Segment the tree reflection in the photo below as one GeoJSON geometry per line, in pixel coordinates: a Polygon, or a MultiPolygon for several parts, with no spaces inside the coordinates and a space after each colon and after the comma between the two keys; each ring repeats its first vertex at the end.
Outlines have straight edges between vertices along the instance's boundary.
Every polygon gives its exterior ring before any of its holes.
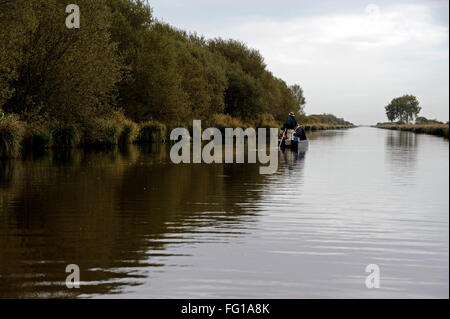
{"type": "Polygon", "coordinates": [[[169,163],[168,150],[163,144],[144,147],[133,146],[95,151],[71,150],[64,152],[49,152],[39,157],[10,162],[0,162],[0,297],[74,297],[78,295],[118,293],[124,288],[141,283],[147,275],[144,271],[165,266],[156,257],[162,255],[170,257],[171,251],[166,249],[168,244],[190,244],[204,240],[203,234],[222,232],[214,239],[226,241],[228,236],[244,233],[249,223],[256,221],[257,210],[251,208],[251,203],[257,201],[260,195],[255,190],[264,186],[265,177],[259,174],[259,164],[184,164],[177,165],[169,163]],[[81,270],[82,288],[70,290],[65,287],[65,266],[71,263],[78,264],[81,270]]]}

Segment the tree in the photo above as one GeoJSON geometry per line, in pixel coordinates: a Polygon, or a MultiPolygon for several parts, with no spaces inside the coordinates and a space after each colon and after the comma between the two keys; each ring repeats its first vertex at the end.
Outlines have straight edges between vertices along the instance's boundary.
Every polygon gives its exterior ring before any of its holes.
{"type": "Polygon", "coordinates": [[[398,119],[404,123],[408,123],[416,117],[419,113],[421,109],[419,102],[415,96],[411,95],[404,95],[393,99],[390,104],[385,107],[386,113],[387,118],[392,122],[398,119]]]}
{"type": "Polygon", "coordinates": [[[260,83],[250,75],[246,73],[236,64],[234,68],[228,70],[227,75],[229,85],[225,92],[225,113],[230,115],[236,117],[246,120],[253,118],[257,115],[264,113],[264,104],[262,100],[262,89],[260,83]]]}
{"type": "Polygon", "coordinates": [[[178,54],[173,40],[167,35],[162,26],[154,21],[151,14],[151,8],[142,1],[112,0],[108,2],[112,12],[112,20],[110,31],[112,40],[118,43],[118,50],[127,68],[123,70],[125,75],[122,81],[118,84],[119,92],[118,100],[126,115],[138,122],[154,119],[172,125],[183,120],[185,111],[188,107],[188,96],[182,89],[182,75],[178,67],[178,54]]]}
{"type": "Polygon", "coordinates": [[[293,94],[297,103],[298,111],[298,112],[300,115],[304,115],[305,114],[304,109],[306,102],[306,100],[304,96],[303,89],[297,84],[295,84],[289,87],[293,94]]]}
{"type": "Polygon", "coordinates": [[[416,124],[442,124],[444,123],[435,119],[428,119],[422,116],[423,117],[417,117],[415,121],[416,124]]]}
{"type": "MultiPolygon", "coordinates": [[[[0,39],[6,37],[8,45],[3,47],[6,51],[5,55],[13,56],[13,62],[5,69],[12,69],[14,75],[8,79],[8,88],[0,90],[5,103],[2,107],[6,112],[19,114],[25,119],[37,115],[47,115],[56,120],[66,122],[79,122],[105,111],[114,101],[115,84],[120,80],[120,60],[116,53],[116,45],[110,41],[110,36],[107,30],[110,22],[110,16],[105,0],[81,0],[77,3],[84,8],[82,15],[84,23],[80,29],[69,29],[64,25],[65,11],[65,4],[57,0],[18,0],[11,3],[11,18],[7,18],[0,29],[0,39]],[[11,37],[4,32],[14,32],[11,37]]],[[[0,68],[0,78],[5,79],[4,68],[0,68]]]]}

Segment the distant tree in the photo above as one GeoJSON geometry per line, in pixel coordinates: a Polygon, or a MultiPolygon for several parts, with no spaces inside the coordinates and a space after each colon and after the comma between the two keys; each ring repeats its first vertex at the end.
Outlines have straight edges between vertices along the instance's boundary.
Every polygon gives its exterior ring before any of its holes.
{"type": "Polygon", "coordinates": [[[293,94],[297,103],[298,109],[299,110],[297,110],[299,114],[304,115],[305,114],[304,109],[306,102],[306,100],[304,96],[303,89],[297,84],[295,84],[289,87],[293,94]]]}
{"type": "Polygon", "coordinates": [[[424,117],[417,117],[415,121],[416,124],[442,124],[444,123],[435,119],[428,119],[424,117]]]}
{"type": "Polygon", "coordinates": [[[393,99],[390,104],[385,107],[387,117],[391,122],[397,120],[397,119],[405,123],[409,123],[409,121],[414,119],[419,113],[421,109],[419,102],[415,96],[411,95],[403,95],[402,97],[398,97],[393,99]]]}

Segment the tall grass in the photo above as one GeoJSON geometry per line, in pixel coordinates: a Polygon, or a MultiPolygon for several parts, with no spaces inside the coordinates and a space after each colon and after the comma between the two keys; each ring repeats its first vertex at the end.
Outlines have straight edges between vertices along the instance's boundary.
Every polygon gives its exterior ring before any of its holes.
{"type": "Polygon", "coordinates": [[[20,153],[22,140],[24,131],[23,124],[19,121],[18,116],[14,115],[5,115],[0,120],[0,158],[10,158],[18,156],[20,153]]]}
{"type": "Polygon", "coordinates": [[[53,143],[53,148],[71,148],[77,146],[79,139],[79,134],[77,129],[73,125],[62,123],[57,123],[51,128],[51,132],[53,143]]]}
{"type": "Polygon", "coordinates": [[[109,145],[125,144],[134,142],[138,134],[138,128],[137,124],[126,118],[120,111],[116,111],[106,117],[102,118],[96,118],[83,124],[83,131],[81,144],[89,146],[104,145],[102,146],[109,145]]]}
{"type": "Polygon", "coordinates": [[[166,125],[156,121],[148,121],[139,124],[139,131],[137,139],[137,142],[141,144],[147,143],[166,142],[167,138],[167,129],[166,125]]]}
{"type": "Polygon", "coordinates": [[[377,124],[375,127],[380,128],[393,130],[408,131],[416,133],[420,133],[433,135],[440,136],[444,137],[448,139],[449,137],[449,124],[398,124],[392,123],[394,124],[377,124]]]}
{"type": "Polygon", "coordinates": [[[212,127],[217,128],[222,131],[226,128],[239,128],[237,127],[243,128],[247,127],[250,125],[244,123],[238,119],[234,118],[229,115],[225,114],[213,114],[210,118],[205,120],[202,126],[208,127],[212,127]]]}
{"type": "Polygon", "coordinates": [[[36,123],[27,123],[23,139],[23,147],[27,150],[42,150],[47,149],[51,147],[53,143],[53,138],[51,130],[45,125],[40,124],[36,123]]]}
{"type": "Polygon", "coordinates": [[[117,120],[118,122],[121,127],[121,132],[118,140],[119,144],[129,144],[135,142],[138,136],[139,132],[139,128],[137,124],[132,121],[128,119],[121,113],[116,113],[117,120]]]}
{"type": "Polygon", "coordinates": [[[277,122],[273,116],[273,115],[265,113],[260,115],[256,118],[254,125],[255,128],[268,128],[266,129],[272,128],[276,128],[280,127],[280,123],[277,122]]]}

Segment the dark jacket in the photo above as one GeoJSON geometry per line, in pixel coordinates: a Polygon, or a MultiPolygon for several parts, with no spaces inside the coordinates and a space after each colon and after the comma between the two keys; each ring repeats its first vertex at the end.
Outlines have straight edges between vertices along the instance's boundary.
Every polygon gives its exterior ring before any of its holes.
{"type": "Polygon", "coordinates": [[[295,116],[291,115],[290,115],[286,121],[282,129],[282,130],[289,129],[295,129],[295,128],[297,125],[298,124],[296,119],[295,116]]]}
{"type": "Polygon", "coordinates": [[[298,127],[295,132],[294,135],[300,139],[301,140],[307,140],[306,133],[305,135],[305,130],[303,128],[299,127],[298,127]]]}

